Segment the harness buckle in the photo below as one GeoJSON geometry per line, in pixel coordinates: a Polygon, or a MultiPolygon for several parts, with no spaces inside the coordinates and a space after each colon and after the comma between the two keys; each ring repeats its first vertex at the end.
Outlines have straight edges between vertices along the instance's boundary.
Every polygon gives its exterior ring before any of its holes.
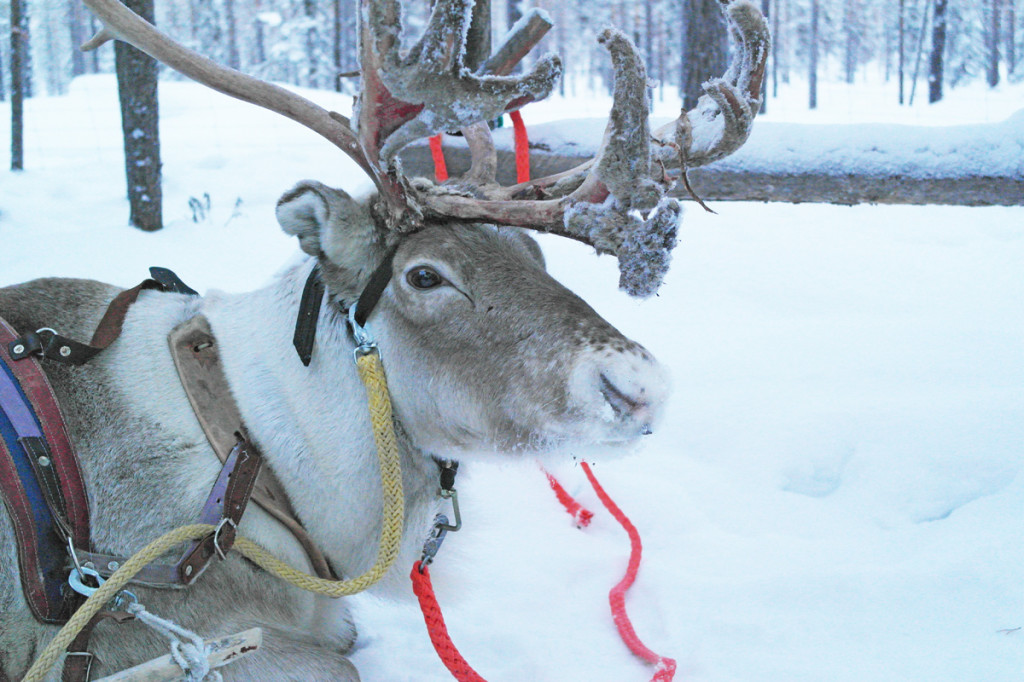
{"type": "Polygon", "coordinates": [[[229,539],[229,549],[234,541],[234,536],[238,527],[235,521],[231,518],[225,517],[218,524],[214,532],[213,539],[214,548],[221,560],[226,560],[226,551],[220,547],[220,534],[226,525],[230,526],[231,536],[229,539]]]}

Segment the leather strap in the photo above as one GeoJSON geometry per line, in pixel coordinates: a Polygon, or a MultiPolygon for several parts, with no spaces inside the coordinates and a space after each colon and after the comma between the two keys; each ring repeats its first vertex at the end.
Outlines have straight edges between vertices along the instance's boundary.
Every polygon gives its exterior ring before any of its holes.
{"type": "MultiPolygon", "coordinates": [[[[305,284],[300,302],[293,339],[293,344],[304,366],[309,366],[314,346],[318,320],[325,292],[325,287],[322,281],[320,267],[317,263],[312,269],[305,284]]],[[[384,258],[374,271],[355,304],[355,320],[360,327],[364,326],[368,318],[378,303],[392,276],[393,260],[398,247],[397,243],[387,251],[384,258]]],[[[343,312],[348,312],[343,305],[343,312]]]]}
{"type": "Polygon", "coordinates": [[[129,289],[122,291],[112,300],[88,344],[82,343],[63,336],[51,329],[45,328],[27,333],[7,343],[11,358],[19,360],[35,354],[64,364],[77,365],[85,364],[117,339],[121,335],[124,319],[129,308],[138,298],[141,292],[148,289],[192,295],[199,295],[186,285],[171,271],[165,268],[153,267],[149,269],[152,277],[129,289]]]}
{"type": "Polygon", "coordinates": [[[192,584],[210,563],[215,555],[223,556],[230,549],[234,542],[238,525],[247,506],[262,465],[262,457],[256,448],[246,440],[238,443],[232,452],[234,474],[230,476],[223,497],[216,501],[221,507],[221,519],[218,525],[218,531],[199,541],[183,558],[179,565],[179,578],[183,584],[192,584]]]}
{"type": "Polygon", "coordinates": [[[61,682],[86,682],[89,678],[94,656],[87,649],[93,630],[97,624],[105,620],[114,620],[118,625],[134,620],[134,616],[128,613],[105,611],[100,611],[86,624],[72,642],[68,645],[62,673],[61,682]]]}
{"type": "Polygon", "coordinates": [[[299,307],[293,339],[293,344],[304,366],[310,365],[318,321],[325,289],[320,276],[320,268],[317,263],[312,269],[305,284],[299,307]]]}
{"type": "MultiPolygon", "coordinates": [[[[195,413],[212,447],[221,461],[226,461],[239,439],[249,441],[241,416],[234,401],[220,361],[217,343],[206,318],[200,315],[176,327],[171,333],[169,339],[171,350],[181,381],[195,413]]],[[[260,472],[252,493],[252,500],[287,528],[303,547],[317,576],[326,579],[335,578],[325,557],[305,530],[291,506],[283,486],[266,466],[260,472]]],[[[248,441],[254,452],[256,446],[248,441]]]]}
{"type": "MultiPolygon", "coordinates": [[[[198,522],[219,527],[217,532],[190,544],[175,564],[152,563],[145,566],[133,577],[131,582],[156,587],[186,587],[195,582],[216,555],[224,555],[233,544],[237,527],[244,513],[262,463],[259,453],[248,442],[240,441],[231,452],[210,492],[198,522]]],[[[123,557],[85,551],[75,551],[81,564],[94,568],[103,577],[109,577],[127,560],[123,557]]]]}
{"type": "Polygon", "coordinates": [[[383,260],[377,267],[356,303],[355,321],[360,326],[365,326],[367,320],[379,301],[392,276],[393,261],[398,246],[397,244],[388,250],[383,260]]]}
{"type": "Polygon", "coordinates": [[[52,388],[36,359],[13,361],[7,347],[18,335],[7,323],[0,318],[0,428],[0,492],[13,524],[18,542],[19,571],[26,600],[36,618],[47,623],[64,623],[74,608],[73,599],[62,593],[61,586],[66,582],[67,544],[69,539],[78,546],[89,546],[89,512],[83,477],[52,388]]]}

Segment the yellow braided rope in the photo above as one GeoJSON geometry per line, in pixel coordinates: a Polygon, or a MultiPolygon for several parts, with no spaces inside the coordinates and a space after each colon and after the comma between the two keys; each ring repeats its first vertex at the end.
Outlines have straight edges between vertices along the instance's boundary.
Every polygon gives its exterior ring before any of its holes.
{"type": "MultiPolygon", "coordinates": [[[[396,561],[401,540],[404,512],[404,498],[397,444],[393,427],[391,405],[384,371],[378,354],[375,352],[357,357],[358,372],[367,390],[369,409],[379,459],[384,500],[383,511],[383,526],[375,565],[362,575],[349,580],[339,581],[325,580],[294,569],[251,540],[240,535],[236,537],[234,548],[265,570],[294,586],[307,591],[332,597],[340,597],[361,592],[380,580],[396,561]]],[[[172,530],[153,541],[126,561],[73,615],[30,668],[22,682],[41,682],[72,641],[91,619],[144,567],[178,544],[205,537],[216,530],[215,526],[207,524],[193,524],[172,530]]]]}

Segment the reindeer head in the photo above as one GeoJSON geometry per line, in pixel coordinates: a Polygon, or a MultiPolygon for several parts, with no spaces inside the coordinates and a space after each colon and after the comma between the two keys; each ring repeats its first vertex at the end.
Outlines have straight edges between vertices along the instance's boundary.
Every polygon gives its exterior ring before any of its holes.
{"type": "Polygon", "coordinates": [[[563,442],[627,442],[648,431],[666,393],[662,372],[648,352],[619,333],[578,298],[547,275],[538,246],[517,227],[563,235],[619,257],[621,287],[637,297],[655,293],[667,268],[682,208],[666,194],[680,174],[733,152],[746,140],[758,102],[768,42],[765,20],[748,0],[721,0],[738,50],[724,78],[709,81],[698,107],[652,133],[648,124],[647,81],[640,55],[626,36],[610,28],[599,38],[611,55],[616,77],[613,109],[599,153],[573,170],[509,187],[496,184],[494,147],[485,121],[547,96],[562,72],[557,56],[542,57],[525,76],[506,75],[544,33],[530,33],[537,21],[525,22],[475,74],[465,67],[465,52],[473,0],[436,0],[423,36],[406,50],[401,43],[401,7],[398,0],[360,0],[361,91],[351,120],[283,89],[219,66],[171,41],[113,0],[84,0],[105,25],[91,46],[116,37],[127,41],[175,69],[219,91],[281,113],[315,130],[350,156],[375,182],[377,194],[363,203],[317,183],[301,183],[278,202],[278,220],[318,262],[332,303],[350,306],[380,266],[390,282],[373,317],[374,330],[386,354],[396,412],[418,445],[428,450],[539,449],[563,442]],[[467,175],[439,185],[404,176],[399,153],[409,142],[449,130],[463,130],[473,159],[467,175]]]}

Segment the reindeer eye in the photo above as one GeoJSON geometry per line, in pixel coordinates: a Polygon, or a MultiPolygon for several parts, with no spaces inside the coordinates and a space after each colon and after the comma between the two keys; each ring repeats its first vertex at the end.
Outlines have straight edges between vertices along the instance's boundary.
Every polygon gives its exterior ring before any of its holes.
{"type": "Polygon", "coordinates": [[[410,270],[407,274],[407,280],[414,288],[423,290],[435,288],[443,283],[443,278],[431,268],[424,266],[419,266],[410,270]]]}

